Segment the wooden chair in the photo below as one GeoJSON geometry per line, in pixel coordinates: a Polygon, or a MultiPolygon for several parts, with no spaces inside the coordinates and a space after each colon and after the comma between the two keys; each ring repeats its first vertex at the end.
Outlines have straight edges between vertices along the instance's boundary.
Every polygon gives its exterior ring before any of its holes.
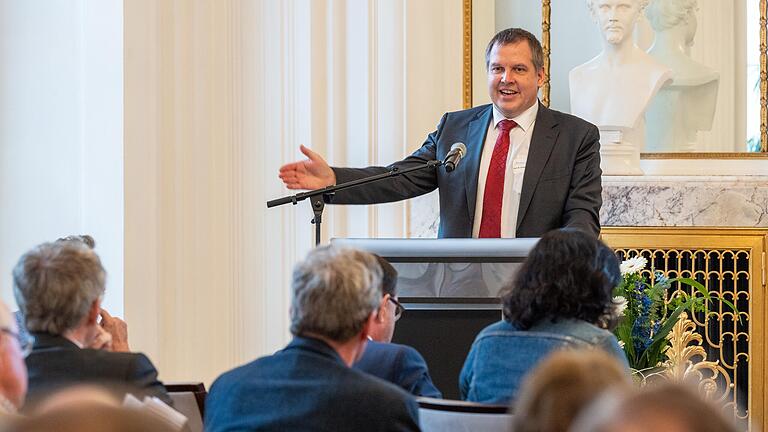
{"type": "Polygon", "coordinates": [[[448,400],[429,398],[417,398],[419,405],[420,426],[423,432],[462,432],[485,431],[491,432],[500,431],[509,432],[512,415],[509,411],[509,407],[505,405],[494,405],[454,400],[448,400]]]}
{"type": "Polygon", "coordinates": [[[188,432],[203,432],[203,424],[207,392],[204,384],[200,382],[191,382],[187,383],[172,383],[164,384],[174,404],[174,408],[188,418],[188,432]]]}

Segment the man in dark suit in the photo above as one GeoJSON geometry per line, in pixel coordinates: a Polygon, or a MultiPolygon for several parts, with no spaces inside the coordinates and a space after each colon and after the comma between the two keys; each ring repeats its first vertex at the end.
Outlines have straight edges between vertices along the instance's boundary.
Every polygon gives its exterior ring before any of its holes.
{"type": "Polygon", "coordinates": [[[206,404],[205,430],[209,432],[256,430],[295,431],[418,431],[418,407],[414,399],[400,388],[350,367],[364,350],[380,299],[381,269],[373,255],[356,250],[321,247],[311,251],[305,260],[295,267],[292,280],[291,329],[294,339],[286,348],[270,356],[261,358],[223,374],[212,385],[206,404]]]}
{"type": "Polygon", "coordinates": [[[369,335],[370,339],[361,358],[354,364],[354,368],[380,378],[397,385],[413,395],[437,398],[441,398],[442,394],[434,385],[430,376],[426,362],[420,353],[412,347],[391,342],[394,332],[395,324],[405,310],[397,300],[397,270],[383,258],[376,256],[383,273],[381,288],[382,295],[379,307],[369,335]]]}
{"type": "Polygon", "coordinates": [[[508,29],[500,32],[491,40],[486,51],[489,91],[492,104],[445,114],[434,132],[429,135],[423,145],[410,156],[387,167],[349,168],[330,168],[320,155],[302,146],[301,151],[310,159],[284,165],[280,170],[280,177],[289,189],[316,189],[386,172],[394,167],[401,170],[433,160],[443,160],[455,142],[466,143],[467,154],[454,171],[425,169],[398,177],[339,192],[333,199],[333,204],[366,204],[388,202],[411,198],[440,188],[440,218],[439,237],[538,237],[550,230],[561,227],[574,227],[598,235],[601,200],[601,177],[598,129],[593,125],[573,116],[548,109],[538,102],[537,91],[545,81],[542,46],[533,35],[523,29],[508,29]]]}
{"type": "MultiPolygon", "coordinates": [[[[22,256],[13,271],[14,295],[24,317],[26,327],[35,340],[31,354],[26,358],[29,380],[28,401],[33,404],[58,389],[81,383],[95,383],[113,386],[141,396],[146,395],[156,396],[170,405],[171,401],[162,383],[157,379],[157,370],[144,354],[86,348],[105,335],[105,331],[99,324],[101,297],[104,293],[106,274],[96,253],[82,242],[70,241],[40,244],[22,256]]],[[[111,322],[111,317],[103,315],[104,319],[111,322]]],[[[105,347],[110,348],[111,344],[104,342],[105,347]]]]}

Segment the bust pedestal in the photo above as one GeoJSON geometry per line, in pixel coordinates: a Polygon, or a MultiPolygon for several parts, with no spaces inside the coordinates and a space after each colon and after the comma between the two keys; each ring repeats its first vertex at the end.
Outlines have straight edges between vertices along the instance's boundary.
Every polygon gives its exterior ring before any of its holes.
{"type": "Polygon", "coordinates": [[[600,129],[600,138],[601,146],[600,150],[601,162],[600,166],[604,175],[642,175],[644,174],[640,166],[640,153],[637,147],[623,140],[623,132],[619,130],[606,130],[600,129]]]}

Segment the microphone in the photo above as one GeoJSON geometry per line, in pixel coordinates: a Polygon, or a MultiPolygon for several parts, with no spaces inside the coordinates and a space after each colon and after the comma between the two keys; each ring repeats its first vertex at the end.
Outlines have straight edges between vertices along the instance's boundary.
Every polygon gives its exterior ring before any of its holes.
{"type": "Polygon", "coordinates": [[[465,156],[467,150],[465,144],[460,142],[457,142],[452,145],[450,150],[446,156],[443,163],[445,167],[446,172],[452,172],[458,164],[461,159],[465,156]]]}

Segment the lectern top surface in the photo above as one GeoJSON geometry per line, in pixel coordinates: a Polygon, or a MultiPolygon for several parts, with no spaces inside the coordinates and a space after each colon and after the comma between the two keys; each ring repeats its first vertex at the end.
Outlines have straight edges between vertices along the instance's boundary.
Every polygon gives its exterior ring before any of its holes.
{"type": "Polygon", "coordinates": [[[383,257],[415,257],[476,258],[488,257],[525,258],[538,241],[538,238],[500,239],[381,239],[359,238],[333,238],[330,243],[336,246],[350,247],[378,254],[383,257]]]}

